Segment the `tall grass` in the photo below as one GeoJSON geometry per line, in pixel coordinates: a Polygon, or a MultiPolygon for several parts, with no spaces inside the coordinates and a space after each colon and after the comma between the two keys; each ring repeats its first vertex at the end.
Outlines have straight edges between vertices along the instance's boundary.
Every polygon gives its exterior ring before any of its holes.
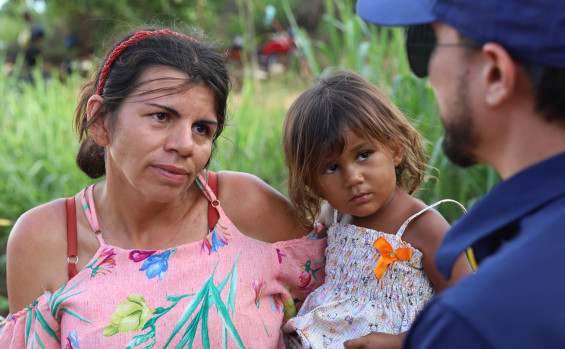
{"type": "Polygon", "coordinates": [[[26,210],[38,204],[63,196],[71,195],[90,181],[76,169],[74,155],[77,149],[77,143],[72,131],[71,125],[77,91],[80,82],[80,78],[74,77],[65,84],[61,83],[58,78],[43,74],[39,69],[34,69],[28,75],[14,74],[0,82],[0,91],[3,101],[0,105],[0,118],[3,130],[3,136],[0,142],[0,186],[2,195],[0,202],[0,218],[13,220],[26,210]]]}
{"type": "MultiPolygon", "coordinates": [[[[58,79],[44,74],[38,69],[25,72],[16,67],[14,74],[0,78],[0,124],[3,132],[0,142],[0,274],[0,314],[5,314],[7,307],[5,284],[5,246],[10,228],[19,215],[30,208],[59,197],[72,195],[90,181],[77,170],[74,161],[77,144],[72,133],[71,122],[77,88],[81,80],[73,78],[63,85],[58,79]]],[[[21,68],[21,56],[16,66],[21,68]]]]}
{"type": "Polygon", "coordinates": [[[282,149],[282,129],[284,117],[287,109],[298,94],[309,85],[295,74],[281,78],[284,80],[276,80],[262,81],[259,89],[255,91],[245,88],[238,94],[232,94],[230,101],[228,126],[224,131],[218,142],[217,150],[212,159],[210,168],[214,170],[227,169],[248,172],[256,175],[281,192],[286,193],[285,183],[287,172],[282,149]]]}

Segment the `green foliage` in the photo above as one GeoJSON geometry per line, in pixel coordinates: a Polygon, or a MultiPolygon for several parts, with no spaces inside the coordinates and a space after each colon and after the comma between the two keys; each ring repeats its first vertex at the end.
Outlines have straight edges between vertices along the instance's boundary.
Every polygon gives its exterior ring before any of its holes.
{"type": "MultiPolygon", "coordinates": [[[[0,79],[0,94],[2,98],[0,105],[0,123],[3,129],[3,135],[0,144],[0,185],[2,189],[0,197],[0,218],[3,225],[10,225],[26,210],[60,197],[73,195],[91,181],[75,165],[75,155],[78,146],[71,125],[77,91],[81,81],[79,77],[73,75],[64,85],[52,75],[45,75],[38,69],[26,71],[20,69],[22,60],[19,56],[15,73],[10,76],[0,79]]],[[[5,248],[10,226],[0,226],[0,294],[6,295],[5,274],[5,248]]],[[[7,304],[0,297],[0,315],[7,313],[7,304]]]]}
{"type": "Polygon", "coordinates": [[[224,131],[218,142],[218,147],[211,163],[211,170],[228,169],[253,173],[281,192],[285,192],[285,182],[287,175],[287,170],[282,149],[282,126],[286,111],[299,92],[308,86],[294,75],[290,75],[288,84],[281,83],[281,79],[262,82],[260,90],[254,91],[248,88],[244,88],[240,95],[232,95],[229,105],[231,114],[228,127],[224,131]],[[290,83],[294,84],[292,88],[283,86],[291,86],[290,83]]]}
{"type": "Polygon", "coordinates": [[[80,80],[75,76],[64,85],[55,77],[50,75],[44,76],[40,69],[34,69],[28,77],[15,74],[0,82],[0,93],[3,97],[3,102],[0,106],[0,122],[4,130],[3,140],[0,145],[0,186],[3,190],[3,196],[0,202],[0,218],[14,220],[27,209],[62,196],[72,195],[89,182],[88,178],[80,172],[75,164],[75,155],[78,146],[71,125],[77,91],[80,80]]]}

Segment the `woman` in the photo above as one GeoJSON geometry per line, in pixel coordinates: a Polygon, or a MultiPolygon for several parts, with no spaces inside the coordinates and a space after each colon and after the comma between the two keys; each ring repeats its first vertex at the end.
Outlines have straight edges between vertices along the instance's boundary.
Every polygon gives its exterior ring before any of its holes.
{"type": "Polygon", "coordinates": [[[223,171],[218,174],[217,192],[207,181],[215,175],[206,170],[216,141],[224,128],[229,79],[223,55],[201,41],[177,32],[156,28],[130,34],[111,47],[104,62],[82,89],[74,122],[82,143],[76,161],[91,178],[106,178],[69,199],[59,199],[35,208],[22,215],[14,227],[8,243],[7,278],[11,314],[0,338],[0,347],[44,346],[49,347],[157,347],[195,345],[199,347],[282,347],[279,331],[284,311],[288,317],[294,312],[294,299],[302,299],[322,282],[324,240],[310,240],[304,227],[286,199],[259,179],[249,174],[223,171]]]}

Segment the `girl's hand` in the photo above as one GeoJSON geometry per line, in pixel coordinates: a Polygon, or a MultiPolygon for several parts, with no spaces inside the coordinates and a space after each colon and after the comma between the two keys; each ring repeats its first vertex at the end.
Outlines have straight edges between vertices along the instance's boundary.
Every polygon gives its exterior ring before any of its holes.
{"type": "Polygon", "coordinates": [[[405,332],[398,335],[374,332],[363,337],[347,341],[343,344],[346,349],[400,349],[405,335],[405,332]]]}

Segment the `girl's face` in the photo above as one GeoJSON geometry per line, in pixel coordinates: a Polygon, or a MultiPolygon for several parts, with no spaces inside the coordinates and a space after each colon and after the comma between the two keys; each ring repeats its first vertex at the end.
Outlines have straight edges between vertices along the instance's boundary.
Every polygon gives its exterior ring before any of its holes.
{"type": "Polygon", "coordinates": [[[149,199],[164,202],[170,201],[183,195],[188,195],[188,189],[193,183],[197,175],[204,167],[210,157],[213,138],[217,123],[213,94],[203,85],[195,85],[187,90],[170,94],[161,90],[179,82],[169,79],[188,79],[185,73],[168,67],[159,66],[147,68],[140,81],[148,81],[123,102],[119,110],[114,130],[107,133],[106,154],[107,181],[115,181],[119,184],[118,188],[134,188],[149,199]],[[149,93],[141,95],[144,91],[149,93]]]}
{"type": "Polygon", "coordinates": [[[369,139],[350,130],[344,132],[345,149],[334,161],[334,163],[321,174],[319,179],[320,189],[317,193],[328,201],[335,209],[356,217],[367,217],[375,213],[388,204],[393,197],[396,186],[396,180],[395,167],[401,163],[403,156],[402,149],[392,149],[387,146],[378,146],[369,139]]]}

